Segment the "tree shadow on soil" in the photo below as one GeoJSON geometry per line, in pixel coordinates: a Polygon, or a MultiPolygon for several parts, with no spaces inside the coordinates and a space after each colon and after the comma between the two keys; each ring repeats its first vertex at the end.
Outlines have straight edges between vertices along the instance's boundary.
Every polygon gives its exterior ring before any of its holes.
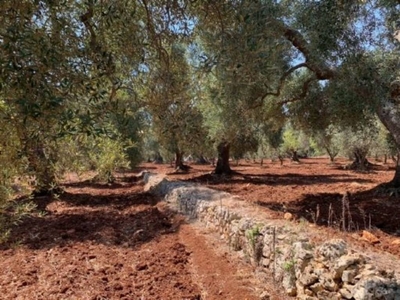
{"type": "Polygon", "coordinates": [[[187,181],[211,185],[216,185],[229,183],[236,184],[273,185],[307,185],[320,184],[339,183],[354,182],[362,184],[365,183],[372,183],[372,180],[362,179],[351,176],[347,174],[335,175],[306,175],[293,173],[283,174],[236,174],[232,176],[221,176],[213,174],[205,174],[188,179],[183,181],[187,181]]]}
{"type": "Polygon", "coordinates": [[[351,194],[349,198],[348,204],[343,203],[343,194],[335,193],[329,193],[307,194],[297,201],[281,203],[277,202],[265,203],[258,200],[257,204],[275,211],[292,213],[296,219],[305,219],[310,222],[320,226],[327,226],[339,229],[343,228],[343,216],[348,231],[354,231],[377,228],[386,233],[393,236],[400,236],[400,199],[384,194],[378,194],[378,187],[365,191],[351,194]]]}
{"type": "Polygon", "coordinates": [[[78,193],[80,194],[65,192],[59,196],[58,200],[65,202],[72,206],[82,206],[97,207],[101,207],[105,206],[122,210],[132,206],[145,205],[154,206],[161,200],[148,192],[139,192],[124,194],[93,195],[92,194],[78,193]]]}
{"type": "MultiPolygon", "coordinates": [[[[96,211],[80,213],[78,214],[74,213],[61,215],[51,215],[43,217],[34,217],[28,218],[12,230],[12,237],[8,244],[11,245],[16,243],[32,249],[37,249],[67,246],[73,243],[89,241],[96,244],[102,244],[110,246],[116,245],[127,247],[134,247],[147,242],[160,235],[176,231],[171,221],[171,217],[167,212],[162,212],[155,207],[130,214],[120,214],[113,212],[96,211]]],[[[4,244],[2,248],[8,248],[4,244]]]]}
{"type": "MultiPolygon", "coordinates": [[[[36,197],[29,201],[35,204],[38,211],[46,211],[49,204],[55,201],[61,201],[67,203],[68,205],[79,206],[99,207],[106,206],[116,208],[121,210],[131,206],[146,205],[155,206],[160,200],[160,199],[146,192],[123,193],[117,194],[95,195],[84,193],[76,193],[64,192],[56,197],[48,196],[44,196],[36,197]]],[[[24,202],[27,201],[22,198],[15,201],[24,202]]]]}
{"type": "Polygon", "coordinates": [[[65,193],[56,201],[50,197],[42,197],[34,200],[40,209],[12,228],[10,240],[5,244],[1,245],[0,249],[7,249],[16,245],[22,245],[32,249],[42,249],[69,246],[77,242],[90,242],[96,244],[102,244],[110,246],[135,247],[148,242],[161,235],[176,232],[182,222],[174,213],[166,208],[160,208],[156,205],[160,199],[147,193],[139,192],[122,195],[97,195],[65,193]],[[48,205],[52,205],[52,209],[41,213],[48,205]]]}
{"type": "Polygon", "coordinates": [[[92,178],[84,180],[79,180],[77,181],[64,183],[63,186],[67,187],[76,188],[83,188],[87,187],[99,189],[116,189],[125,187],[129,186],[129,184],[133,185],[142,180],[141,172],[147,171],[151,169],[158,169],[155,167],[136,167],[131,170],[121,170],[114,174],[116,181],[111,183],[103,182],[98,182],[93,179],[97,176],[92,178]]]}
{"type": "Polygon", "coordinates": [[[118,182],[108,183],[94,182],[90,179],[86,180],[83,181],[67,183],[63,184],[65,187],[70,188],[68,187],[75,188],[82,188],[89,187],[99,189],[117,189],[123,187],[124,187],[124,185],[118,182]]]}

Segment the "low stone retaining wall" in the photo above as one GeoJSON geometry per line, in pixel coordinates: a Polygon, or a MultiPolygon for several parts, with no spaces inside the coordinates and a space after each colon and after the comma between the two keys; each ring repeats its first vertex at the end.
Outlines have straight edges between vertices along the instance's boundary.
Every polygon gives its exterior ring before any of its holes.
{"type": "Polygon", "coordinates": [[[180,182],[171,182],[159,175],[148,173],[144,175],[145,189],[164,197],[171,207],[177,211],[199,221],[220,234],[233,251],[241,251],[244,259],[256,266],[262,271],[270,275],[272,280],[282,285],[288,295],[304,300],[325,299],[351,299],[360,300],[383,299],[400,300],[400,283],[394,272],[377,268],[369,258],[350,249],[345,241],[339,239],[327,241],[320,245],[315,245],[310,242],[307,230],[308,225],[281,220],[273,220],[263,217],[253,205],[238,200],[229,194],[193,184],[180,182]]]}

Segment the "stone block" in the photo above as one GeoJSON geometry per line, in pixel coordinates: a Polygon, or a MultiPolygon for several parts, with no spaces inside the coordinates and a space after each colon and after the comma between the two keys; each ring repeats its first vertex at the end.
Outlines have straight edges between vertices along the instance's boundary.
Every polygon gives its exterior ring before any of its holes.
{"type": "Polygon", "coordinates": [[[341,280],[345,283],[350,283],[354,284],[354,279],[357,273],[357,270],[355,269],[351,270],[344,270],[341,276],[341,280]]]}
{"type": "Polygon", "coordinates": [[[317,258],[321,260],[322,261],[326,261],[330,262],[334,261],[343,255],[347,254],[347,245],[345,241],[340,239],[335,239],[326,242],[319,247],[318,247],[316,252],[317,256],[317,258]]]}

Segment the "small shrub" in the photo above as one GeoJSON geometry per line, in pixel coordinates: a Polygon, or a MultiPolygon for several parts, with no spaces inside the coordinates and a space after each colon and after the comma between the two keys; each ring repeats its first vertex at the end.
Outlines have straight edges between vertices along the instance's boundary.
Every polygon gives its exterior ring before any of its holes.
{"type": "Polygon", "coordinates": [[[253,228],[247,230],[246,232],[246,236],[250,242],[254,251],[256,244],[256,240],[258,236],[259,234],[260,236],[260,230],[258,226],[254,226],[253,228]]]}
{"type": "Polygon", "coordinates": [[[128,147],[122,141],[118,139],[103,138],[99,138],[95,140],[95,146],[93,150],[89,152],[89,157],[92,165],[97,172],[96,180],[101,181],[114,182],[113,172],[119,168],[129,168],[129,162],[125,153],[125,151],[128,147]]]}
{"type": "Polygon", "coordinates": [[[288,272],[288,273],[293,271],[295,266],[295,262],[292,258],[291,260],[287,261],[284,262],[282,267],[284,271],[288,272]]]}

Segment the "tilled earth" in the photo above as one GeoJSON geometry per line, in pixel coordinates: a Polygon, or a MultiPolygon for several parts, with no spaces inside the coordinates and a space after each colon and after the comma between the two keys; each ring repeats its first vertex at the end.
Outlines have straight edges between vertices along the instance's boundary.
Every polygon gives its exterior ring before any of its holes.
{"type": "Polygon", "coordinates": [[[34,199],[39,211],[13,228],[11,241],[0,248],[0,299],[131,299],[191,299],[257,299],[251,285],[235,274],[244,273],[241,267],[226,255],[217,255],[214,248],[208,245],[205,237],[191,226],[180,216],[174,214],[157,198],[150,194],[142,192],[144,187],[138,182],[129,182],[129,177],[112,185],[104,185],[87,182],[71,182],[66,185],[66,192],[57,198],[41,197],[34,199]]]}
{"type": "MultiPolygon", "coordinates": [[[[37,211],[12,229],[12,240],[0,247],[0,299],[143,299],[258,299],[263,289],[267,290],[272,299],[285,299],[274,286],[268,286],[258,281],[252,268],[240,262],[232,251],[223,247],[221,241],[199,225],[189,224],[182,217],[171,212],[164,203],[154,196],[143,191],[142,183],[136,181],[132,173],[119,174],[117,182],[113,185],[99,184],[79,180],[71,175],[65,183],[66,192],[55,198],[45,197],[36,198],[37,211]]],[[[342,168],[350,162],[342,159],[331,165],[326,158],[303,159],[299,165],[285,161],[282,167],[279,163],[258,164],[244,161],[232,168],[240,174],[228,177],[211,175],[213,167],[209,165],[192,165],[189,173],[175,174],[169,165],[144,164],[134,172],[145,169],[164,174],[171,180],[184,180],[204,185],[239,196],[238,201],[246,201],[267,211],[268,215],[278,219],[289,211],[294,217],[294,222],[307,221],[321,232],[321,239],[337,237],[344,238],[366,250],[383,251],[400,257],[400,199],[378,191],[377,185],[389,181],[394,173],[392,166],[378,164],[368,173],[359,173],[342,168]],[[343,214],[343,195],[346,191],[350,193],[349,203],[346,207],[346,224],[350,224],[348,232],[340,231],[343,214]],[[362,239],[362,229],[369,229],[380,241],[371,243],[362,239]]]]}
{"type": "Polygon", "coordinates": [[[394,177],[394,167],[393,163],[384,164],[370,160],[375,165],[369,172],[356,172],[345,168],[352,162],[342,158],[336,159],[334,164],[330,163],[328,158],[307,158],[298,163],[293,163],[287,160],[281,166],[279,162],[264,162],[263,167],[259,163],[240,161],[238,165],[232,164],[232,169],[238,173],[232,176],[216,176],[210,173],[214,168],[209,165],[192,165],[189,174],[174,174],[173,169],[167,165],[146,164],[142,165],[151,171],[168,174],[169,180],[181,180],[193,182],[236,195],[243,200],[268,210],[268,214],[282,219],[285,213],[290,212],[298,223],[305,220],[325,232],[327,236],[345,238],[363,248],[368,248],[393,254],[400,258],[400,190],[397,194],[377,188],[380,184],[388,182],[394,177]],[[362,239],[363,229],[371,232],[378,238],[379,242],[371,243],[362,239]],[[350,193],[349,201],[343,205],[343,196],[346,192],[350,193]],[[345,219],[346,231],[343,231],[343,215],[345,219]]]}

